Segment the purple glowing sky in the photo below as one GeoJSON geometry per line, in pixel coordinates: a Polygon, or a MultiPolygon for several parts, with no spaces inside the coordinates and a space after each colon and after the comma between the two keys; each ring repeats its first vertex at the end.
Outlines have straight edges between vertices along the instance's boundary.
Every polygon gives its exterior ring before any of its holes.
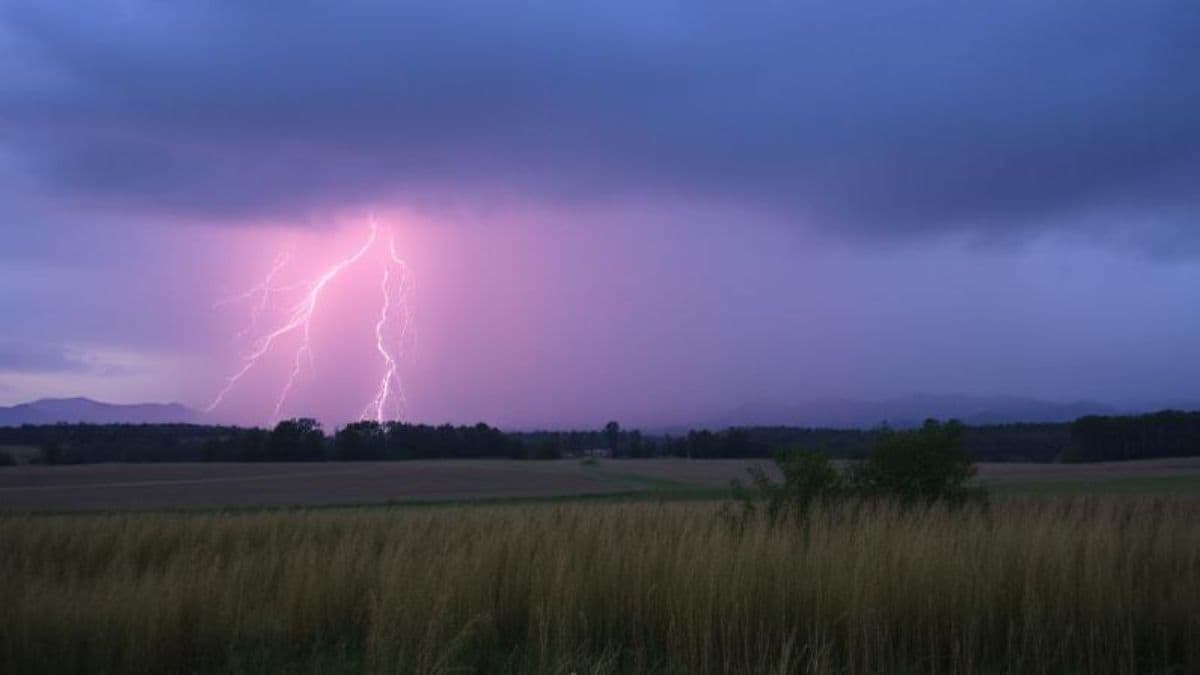
{"type": "MultiPolygon", "coordinates": [[[[286,246],[297,251],[293,280],[307,279],[355,247],[372,212],[393,231],[415,278],[416,343],[401,365],[410,419],[534,426],[689,423],[757,401],[794,402],[825,396],[879,398],[918,392],[1019,395],[1131,405],[1200,400],[1200,77],[1200,5],[1177,2],[1006,3],[988,10],[975,3],[780,3],[751,7],[689,2],[363,2],[266,5],[262,3],[14,0],[0,7],[0,388],[0,405],[61,394],[116,401],[177,400],[203,408],[245,351],[231,340],[247,316],[213,303],[258,282],[286,246]]],[[[359,416],[381,367],[371,341],[379,280],[374,266],[350,272],[331,290],[313,339],[317,357],[284,412],[336,423],[359,416]]],[[[270,415],[284,356],[257,371],[216,415],[221,420],[261,422],[270,415]]]]}

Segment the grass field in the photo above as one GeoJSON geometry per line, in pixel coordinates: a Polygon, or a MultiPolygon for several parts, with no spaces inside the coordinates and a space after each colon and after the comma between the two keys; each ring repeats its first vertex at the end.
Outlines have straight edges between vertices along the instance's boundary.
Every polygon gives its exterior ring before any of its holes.
{"type": "Polygon", "coordinates": [[[816,511],[804,522],[733,524],[715,502],[595,503],[316,510],[282,512],[0,516],[0,602],[5,618],[0,637],[0,672],[200,672],[871,673],[1186,673],[1200,666],[1200,500],[1111,496],[1088,498],[1021,498],[1004,500],[987,511],[910,511],[848,504],[816,511]]]}
{"type": "Polygon", "coordinates": [[[603,460],[593,465],[574,461],[501,461],[274,464],[23,466],[0,469],[0,673],[114,672],[681,673],[1200,673],[1200,461],[1180,460],[1084,465],[980,465],[979,479],[994,494],[989,509],[903,511],[890,506],[838,505],[783,524],[730,518],[727,481],[746,474],[742,461],[603,460]]]}
{"type": "MultiPolygon", "coordinates": [[[[71,466],[24,466],[0,468],[0,509],[45,511],[204,508],[208,509],[363,504],[589,497],[718,498],[726,495],[730,480],[746,477],[746,469],[753,464],[771,467],[763,461],[657,459],[649,460],[601,460],[593,466],[574,460],[537,462],[480,460],[340,463],[186,464],[106,464],[71,466]]],[[[1100,493],[1200,495],[1200,458],[1097,464],[980,464],[979,480],[997,494],[1091,494],[1100,493]]]]}

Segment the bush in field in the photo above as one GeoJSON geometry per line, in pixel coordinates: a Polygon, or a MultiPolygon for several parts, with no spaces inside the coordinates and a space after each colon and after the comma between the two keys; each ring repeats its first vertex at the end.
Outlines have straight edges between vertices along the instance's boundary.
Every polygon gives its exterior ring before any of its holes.
{"type": "Polygon", "coordinates": [[[785,478],[781,484],[771,480],[764,468],[755,466],[748,469],[754,492],[748,492],[741,484],[735,483],[735,494],[740,498],[747,515],[755,511],[760,497],[764,498],[767,515],[773,519],[783,512],[793,508],[805,510],[816,503],[847,495],[851,486],[845,475],[836,468],[824,453],[800,448],[777,453],[775,462],[785,478]]]}
{"type": "Polygon", "coordinates": [[[6,452],[0,452],[0,466],[13,466],[17,464],[15,458],[10,454],[6,452]]]}
{"type": "Polygon", "coordinates": [[[864,461],[840,469],[822,452],[798,448],[776,454],[774,460],[783,476],[783,483],[775,483],[762,468],[754,467],[749,470],[754,490],[749,492],[740,485],[735,485],[735,495],[740,497],[745,511],[752,512],[764,501],[767,514],[773,518],[785,511],[793,509],[806,510],[817,502],[846,498],[884,498],[906,505],[941,503],[961,505],[973,498],[982,499],[984,492],[967,484],[975,473],[975,467],[962,442],[964,427],[954,419],[943,424],[931,419],[918,429],[898,431],[885,428],[880,431],[872,451],[864,461]]]}
{"type": "Polygon", "coordinates": [[[975,474],[974,464],[962,441],[964,428],[957,420],[951,420],[942,425],[930,418],[920,429],[908,431],[885,430],[880,436],[873,450],[866,460],[852,470],[852,481],[858,491],[865,496],[882,496],[895,499],[905,504],[944,502],[962,504],[976,492],[967,483],[975,474]]]}

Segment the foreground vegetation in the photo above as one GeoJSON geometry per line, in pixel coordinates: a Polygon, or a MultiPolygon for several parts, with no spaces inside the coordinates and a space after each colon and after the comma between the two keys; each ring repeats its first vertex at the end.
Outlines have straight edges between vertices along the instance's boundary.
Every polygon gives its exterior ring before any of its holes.
{"type": "Polygon", "coordinates": [[[0,604],[6,618],[0,636],[0,672],[478,672],[996,672],[1093,673],[1198,672],[1200,657],[1200,500],[1102,498],[997,500],[988,507],[913,507],[849,501],[813,505],[807,513],[774,520],[724,518],[719,503],[600,503],[188,515],[10,516],[0,518],[0,604]]]}

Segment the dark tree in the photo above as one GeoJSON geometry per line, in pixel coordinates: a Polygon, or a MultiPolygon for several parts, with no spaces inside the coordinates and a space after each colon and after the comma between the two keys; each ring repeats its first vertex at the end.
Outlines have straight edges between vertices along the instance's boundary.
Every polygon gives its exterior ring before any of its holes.
{"type": "Polygon", "coordinates": [[[387,444],[387,431],[382,425],[373,421],[364,421],[350,424],[337,431],[334,440],[334,457],[339,460],[380,460],[386,458],[387,444]]]}
{"type": "Polygon", "coordinates": [[[616,456],[619,445],[621,432],[619,423],[615,421],[610,421],[605,425],[604,430],[608,449],[613,456],[616,456]]]}
{"type": "Polygon", "coordinates": [[[310,418],[300,418],[280,421],[271,433],[268,445],[270,455],[276,459],[288,461],[308,461],[324,459],[325,451],[325,437],[318,422],[310,418]]]}

